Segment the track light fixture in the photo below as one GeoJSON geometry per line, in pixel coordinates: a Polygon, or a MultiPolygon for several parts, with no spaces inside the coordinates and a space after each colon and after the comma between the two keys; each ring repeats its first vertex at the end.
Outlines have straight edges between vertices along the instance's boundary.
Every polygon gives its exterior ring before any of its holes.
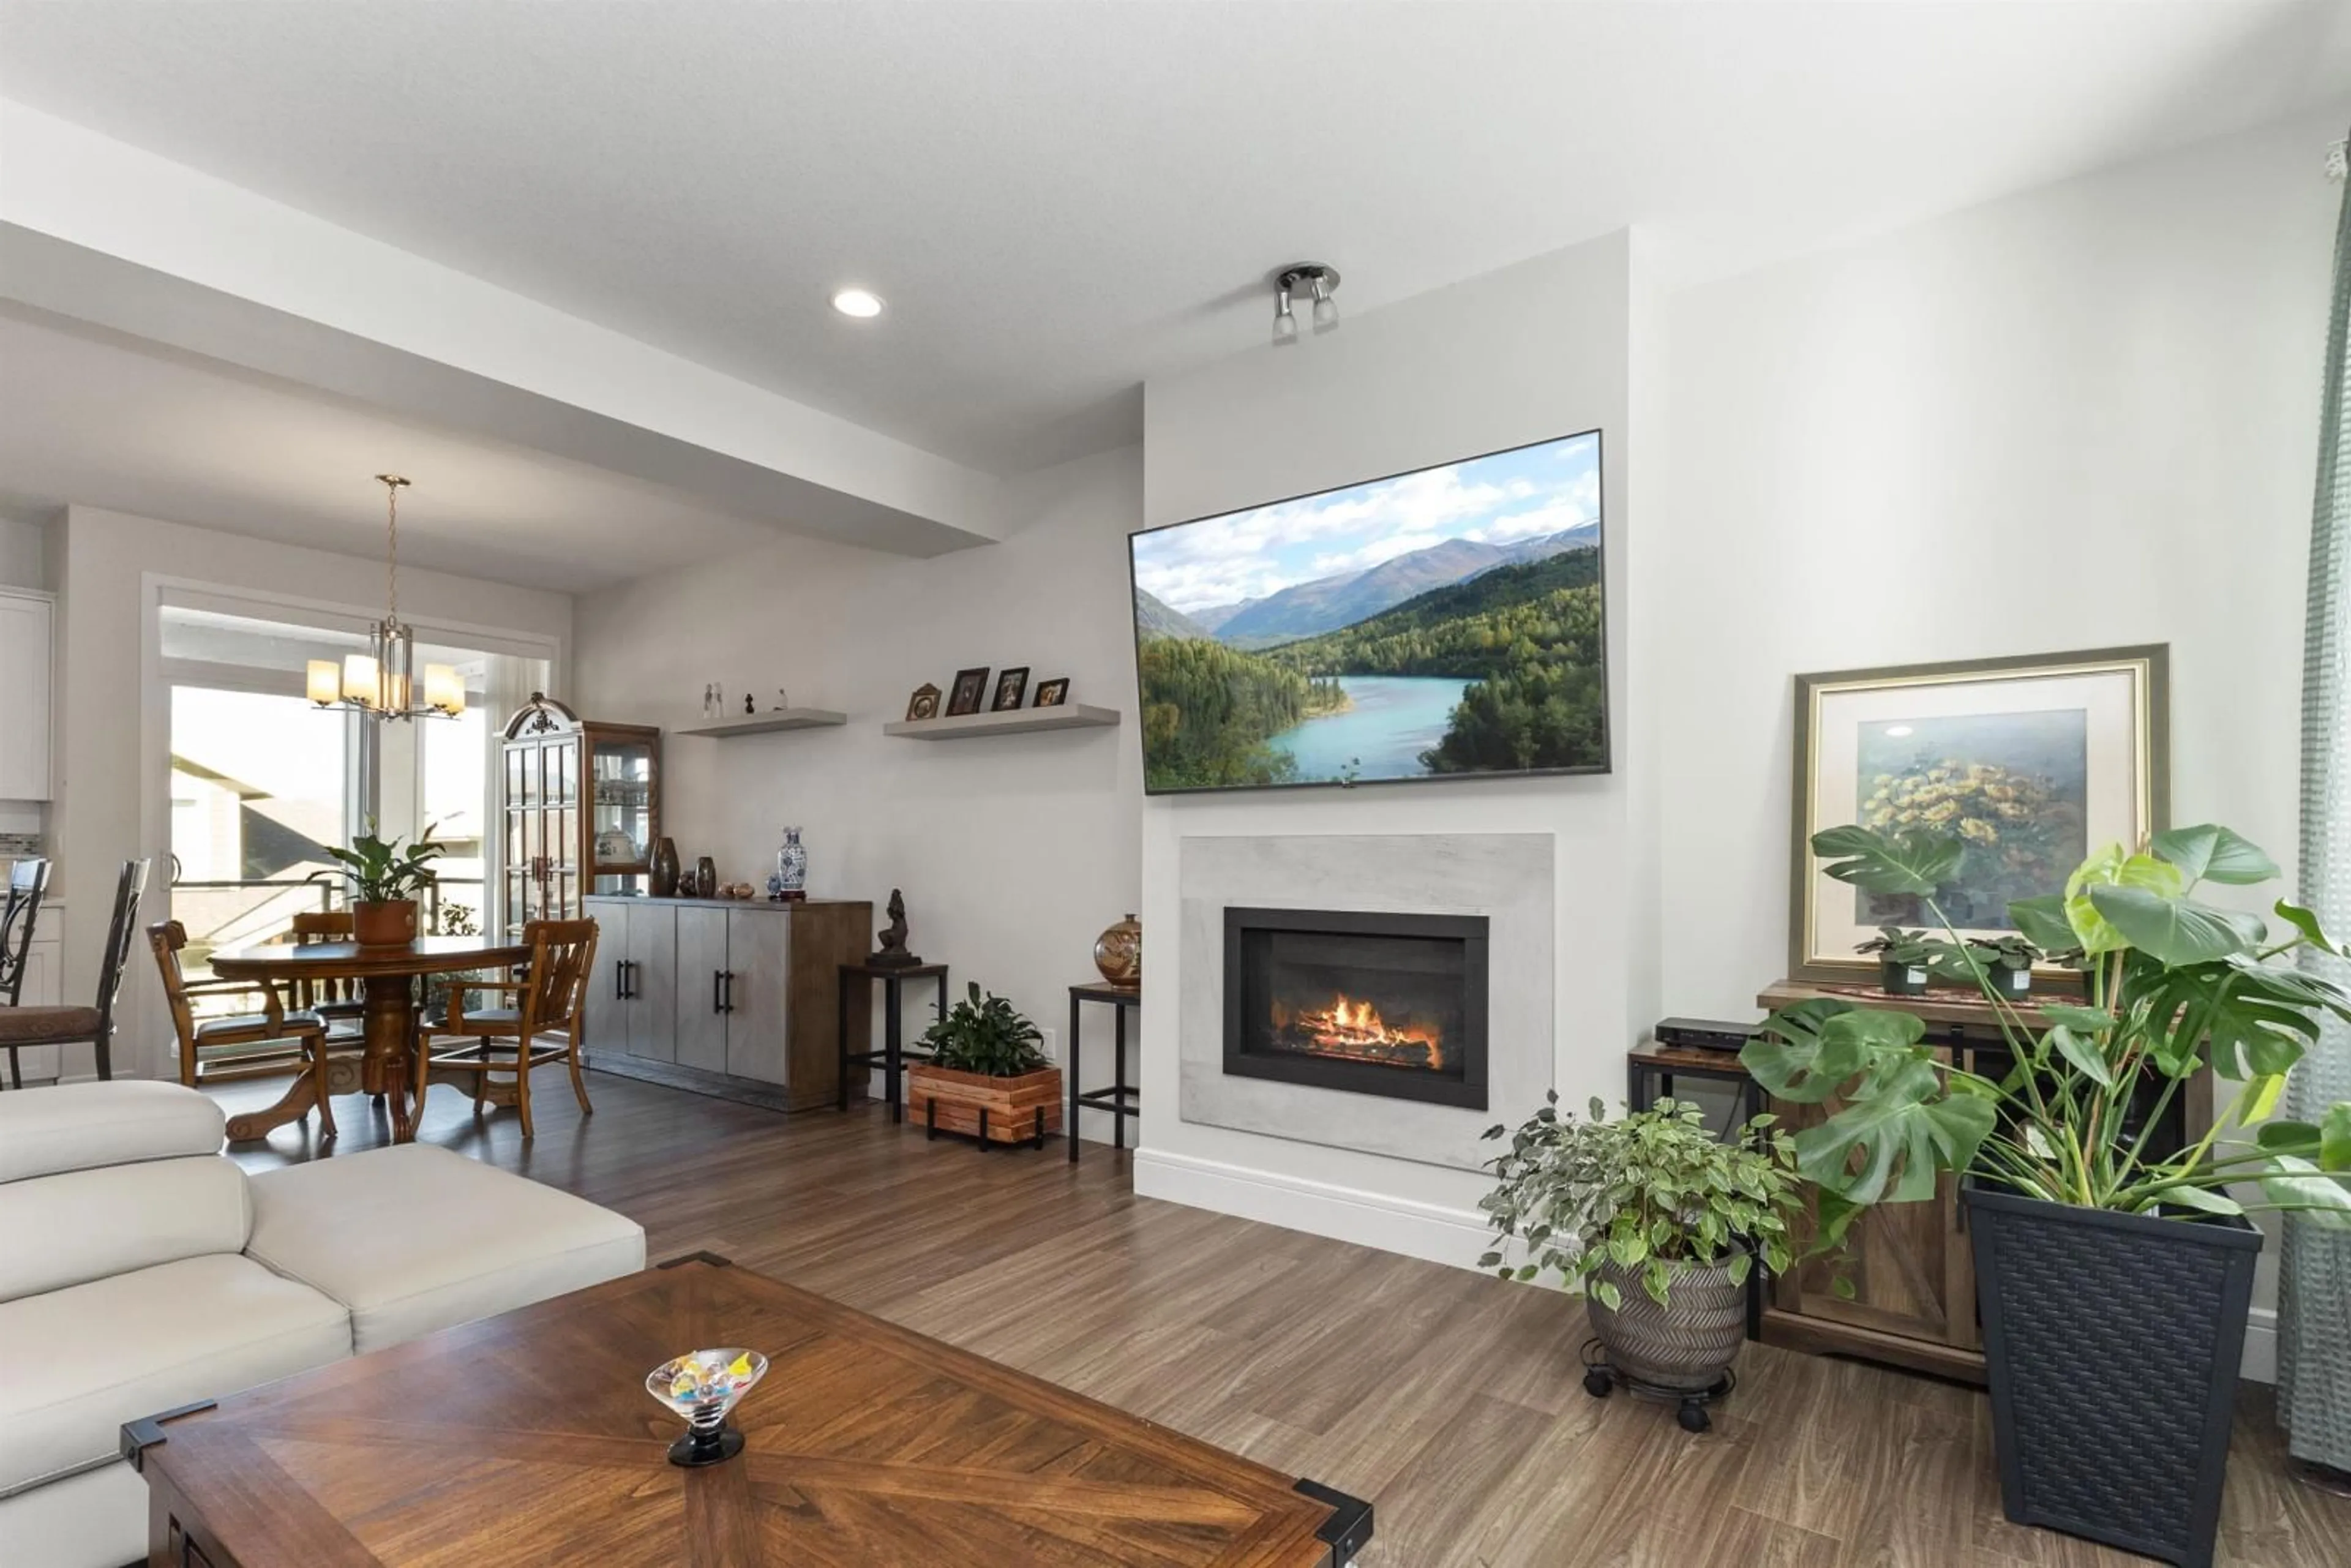
{"type": "Polygon", "coordinates": [[[1333,295],[1342,279],[1335,268],[1318,263],[1298,263],[1280,269],[1273,275],[1277,300],[1271,341],[1276,348],[1295,343],[1299,338],[1299,324],[1292,307],[1293,296],[1302,290],[1310,295],[1312,330],[1319,335],[1335,330],[1340,320],[1333,295]]]}

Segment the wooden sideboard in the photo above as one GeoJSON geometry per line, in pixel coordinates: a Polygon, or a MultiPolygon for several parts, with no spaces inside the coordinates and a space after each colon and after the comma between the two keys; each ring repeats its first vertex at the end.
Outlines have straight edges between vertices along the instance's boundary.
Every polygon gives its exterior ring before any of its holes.
{"type": "MultiPolygon", "coordinates": [[[[595,1067],[795,1111],[837,1101],[841,964],[861,962],[872,952],[872,907],[869,900],[734,901],[618,895],[587,897],[585,911],[600,924],[600,942],[586,1023],[587,1042],[595,1067]]],[[[851,1040],[862,1050],[870,1023],[870,1004],[861,995],[848,1007],[851,1040]]]]}
{"type": "MultiPolygon", "coordinates": [[[[1831,1260],[1814,1259],[1767,1281],[1759,1334],[1767,1343],[1813,1353],[1850,1354],[1981,1384],[1984,1375],[1971,1248],[1957,1179],[1946,1174],[1930,1201],[1884,1205],[1860,1217],[1850,1229],[1843,1272],[1855,1290],[1850,1299],[1838,1296],[1832,1284],[1839,1270],[1831,1260]]],[[[1996,1079],[2008,1071],[2011,1060],[1991,1003],[1958,991],[1893,997],[1869,986],[1818,985],[1782,981],[1760,994],[1757,1004],[1769,1011],[1819,996],[1918,1017],[1939,1059],[1996,1079]]],[[[2174,1105],[2179,1125],[2164,1139],[2198,1137],[2210,1124],[2211,1096],[2209,1076],[2199,1076],[2174,1105]]],[[[1822,1122],[1836,1106],[1771,1103],[1769,1107],[1792,1132],[1822,1122]]],[[[2018,1010],[2028,1024],[2044,1026],[2029,1002],[2018,1010]]]]}

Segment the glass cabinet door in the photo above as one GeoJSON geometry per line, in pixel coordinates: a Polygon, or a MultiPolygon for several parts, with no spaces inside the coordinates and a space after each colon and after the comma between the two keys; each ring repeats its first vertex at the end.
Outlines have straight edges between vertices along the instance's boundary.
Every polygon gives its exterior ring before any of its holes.
{"type": "Polygon", "coordinates": [[[650,873],[655,827],[655,750],[651,740],[617,737],[596,737],[589,760],[593,859],[591,887],[599,893],[634,891],[639,878],[650,873]]]}

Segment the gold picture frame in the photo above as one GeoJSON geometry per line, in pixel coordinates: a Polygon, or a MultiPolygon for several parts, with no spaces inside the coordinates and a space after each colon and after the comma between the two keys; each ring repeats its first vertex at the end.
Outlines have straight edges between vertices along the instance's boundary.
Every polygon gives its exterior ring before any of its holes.
{"type": "Polygon", "coordinates": [[[1928,919],[1906,902],[1865,894],[1825,876],[1810,847],[1815,832],[1858,821],[1867,826],[1952,828],[1982,851],[1962,864],[1969,883],[1948,891],[1945,904],[1961,935],[2005,931],[2008,900],[2058,891],[2078,860],[2110,841],[2135,844],[2168,825],[2168,646],[2158,644],[1795,675],[1793,772],[1789,977],[1818,984],[1868,981],[1878,966],[1851,949],[1882,925],[1923,925],[1928,919]]]}

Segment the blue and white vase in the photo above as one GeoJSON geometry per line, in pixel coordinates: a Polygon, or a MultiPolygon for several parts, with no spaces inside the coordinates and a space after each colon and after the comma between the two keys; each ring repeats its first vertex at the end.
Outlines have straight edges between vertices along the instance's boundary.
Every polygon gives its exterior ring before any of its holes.
{"type": "Polygon", "coordinates": [[[800,839],[801,830],[796,826],[782,829],[784,841],[777,852],[774,896],[785,900],[798,900],[806,898],[808,859],[807,851],[800,839]]]}

